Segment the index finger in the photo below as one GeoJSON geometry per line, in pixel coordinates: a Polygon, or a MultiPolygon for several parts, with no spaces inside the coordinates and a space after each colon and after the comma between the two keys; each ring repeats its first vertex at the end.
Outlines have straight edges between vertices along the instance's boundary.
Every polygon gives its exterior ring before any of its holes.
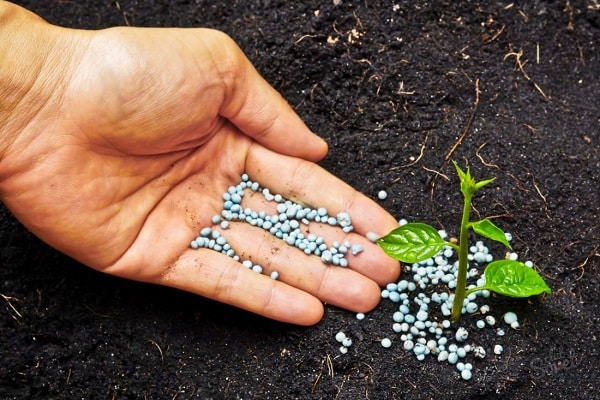
{"type": "Polygon", "coordinates": [[[331,216],[341,212],[346,212],[350,214],[356,232],[362,235],[372,232],[382,236],[398,226],[397,220],[375,202],[316,164],[304,160],[275,153],[259,145],[253,145],[246,160],[246,172],[274,193],[278,193],[287,198],[317,207],[325,207],[331,216]]]}

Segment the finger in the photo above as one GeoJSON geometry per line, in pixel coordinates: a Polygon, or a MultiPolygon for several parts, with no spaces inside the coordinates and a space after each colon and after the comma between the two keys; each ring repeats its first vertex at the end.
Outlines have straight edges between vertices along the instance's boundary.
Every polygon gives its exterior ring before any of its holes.
{"type": "Polygon", "coordinates": [[[351,269],[347,268],[324,264],[319,257],[305,254],[302,250],[288,245],[282,240],[259,228],[243,223],[233,223],[229,229],[222,233],[230,245],[235,249],[242,260],[248,259],[262,267],[265,275],[275,271],[279,274],[279,279],[289,285],[311,294],[324,302],[346,309],[357,312],[368,312],[378,304],[380,297],[380,290],[377,283],[360,273],[351,269]]]}
{"type": "Polygon", "coordinates": [[[381,236],[398,226],[397,221],[386,211],[376,203],[324,169],[313,163],[289,157],[285,157],[260,146],[253,146],[246,161],[246,172],[274,193],[279,193],[288,198],[301,201],[314,207],[325,207],[331,215],[335,216],[338,212],[347,212],[351,215],[354,228],[359,233],[364,235],[369,232],[374,232],[381,236]]]}
{"type": "Polygon", "coordinates": [[[250,149],[246,162],[246,170],[250,177],[270,189],[272,193],[279,193],[283,196],[316,207],[325,207],[330,215],[334,216],[341,212],[347,212],[351,217],[355,232],[363,237],[354,239],[360,241],[367,251],[360,255],[361,259],[366,259],[372,265],[376,265],[373,278],[380,283],[389,282],[397,277],[399,273],[399,266],[398,262],[390,258],[377,246],[364,238],[370,231],[379,236],[383,236],[397,226],[397,221],[379,205],[350,186],[313,163],[298,159],[277,154],[261,146],[255,145],[250,149]]]}
{"type": "Polygon", "coordinates": [[[303,291],[279,281],[272,279],[265,275],[254,272],[233,259],[222,254],[208,249],[187,250],[166,273],[162,275],[157,283],[193,293],[261,315],[274,320],[301,325],[312,325],[321,320],[324,311],[322,303],[315,297],[303,291]]]}
{"type": "Polygon", "coordinates": [[[218,54],[215,58],[218,68],[231,68],[231,64],[237,67],[238,71],[222,71],[221,76],[233,77],[227,81],[227,93],[220,111],[221,115],[228,119],[243,132],[264,146],[276,152],[313,161],[321,160],[327,154],[327,144],[309,129],[278,92],[265,81],[231,38],[220,32],[210,31],[215,41],[208,47],[220,51],[231,50],[224,56],[218,54]],[[234,59],[232,63],[227,61],[234,59]]]}
{"type": "MultiPolygon", "coordinates": [[[[353,246],[358,244],[363,250],[354,255],[350,247],[344,257],[349,261],[349,267],[353,270],[375,281],[382,286],[396,279],[398,274],[398,262],[389,262],[388,256],[384,256],[383,262],[380,258],[382,257],[381,250],[376,244],[369,240],[364,236],[354,232],[346,233],[338,227],[312,221],[307,225],[303,223],[298,226],[306,238],[311,233],[324,239],[324,243],[331,248],[334,242],[342,244],[348,242],[353,246]]],[[[242,208],[249,208],[258,212],[263,211],[270,216],[277,215],[276,206],[276,202],[267,200],[261,191],[246,193],[241,204],[242,208]]],[[[278,240],[273,245],[280,247],[287,244],[282,240],[278,240]]],[[[225,235],[230,234],[226,231],[225,235]]]]}

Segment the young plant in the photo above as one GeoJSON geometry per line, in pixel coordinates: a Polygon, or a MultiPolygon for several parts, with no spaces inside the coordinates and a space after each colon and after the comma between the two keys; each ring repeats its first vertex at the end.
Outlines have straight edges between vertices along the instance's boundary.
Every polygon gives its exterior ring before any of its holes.
{"type": "Polygon", "coordinates": [[[484,272],[485,284],[466,290],[466,281],[468,265],[468,237],[469,229],[482,236],[501,243],[511,249],[505,233],[488,219],[484,219],[477,221],[470,221],[470,215],[472,198],[478,190],[492,182],[494,178],[477,182],[471,175],[469,167],[465,172],[454,162],[460,181],[460,187],[464,200],[463,211],[458,244],[444,241],[436,229],[424,223],[409,223],[397,228],[378,240],[379,246],[390,256],[405,263],[418,263],[434,256],[446,246],[454,248],[458,253],[458,274],[451,318],[456,323],[461,317],[464,299],[471,293],[483,290],[490,290],[502,295],[513,297],[527,297],[540,294],[544,292],[551,294],[551,290],[540,275],[533,269],[519,261],[509,260],[500,260],[489,263],[484,272]]]}

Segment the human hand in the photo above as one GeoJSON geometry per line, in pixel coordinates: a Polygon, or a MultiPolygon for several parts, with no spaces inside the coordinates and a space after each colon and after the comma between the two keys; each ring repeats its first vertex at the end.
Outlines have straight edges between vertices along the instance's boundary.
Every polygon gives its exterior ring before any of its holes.
{"type": "Polygon", "coordinates": [[[11,109],[12,131],[0,127],[6,146],[0,150],[0,195],[4,203],[24,225],[48,244],[88,266],[113,275],[182,289],[278,320],[304,325],[314,324],[322,318],[324,302],[355,311],[369,311],[379,302],[379,286],[397,278],[399,265],[363,236],[369,231],[384,233],[396,226],[396,221],[375,203],[313,163],[326,155],[326,143],[310,132],[284,100],[259,75],[232,40],[221,32],[203,29],[114,28],[95,32],[61,29],[36,20],[34,31],[44,32],[43,40],[50,41],[44,62],[23,101],[11,109]],[[243,171],[275,193],[319,207],[326,207],[332,215],[345,210],[353,217],[354,233],[347,234],[327,226],[313,226],[310,231],[324,236],[327,242],[348,240],[364,245],[364,253],[349,257],[350,269],[323,265],[320,259],[288,246],[261,229],[241,223],[232,223],[226,234],[230,244],[247,258],[281,274],[279,281],[251,271],[225,255],[208,249],[191,250],[189,243],[222,207],[221,194],[237,183],[243,171]]]}

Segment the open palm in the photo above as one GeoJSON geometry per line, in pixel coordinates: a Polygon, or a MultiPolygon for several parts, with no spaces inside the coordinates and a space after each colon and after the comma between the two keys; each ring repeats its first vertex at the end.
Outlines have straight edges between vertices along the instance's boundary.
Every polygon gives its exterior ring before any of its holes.
{"type": "Polygon", "coordinates": [[[43,80],[53,90],[15,140],[1,163],[0,194],[4,203],[35,234],[54,247],[89,266],[117,276],[179,288],[280,320],[301,324],[313,324],[323,316],[322,301],[357,311],[366,311],[378,304],[379,286],[397,277],[398,265],[363,236],[371,230],[381,234],[394,227],[395,220],[374,203],[313,163],[326,155],[326,144],[310,132],[283,99],[261,78],[230,38],[219,32],[201,29],[160,29],[116,28],[95,32],[64,30],[52,27],[69,39],[62,44],[54,76],[43,80]],[[237,183],[244,172],[276,193],[311,205],[327,207],[331,215],[345,210],[352,215],[356,233],[347,234],[327,226],[310,227],[330,241],[348,239],[365,247],[364,253],[349,257],[350,269],[329,266],[257,228],[244,223],[233,223],[225,235],[239,254],[264,266],[267,273],[277,269],[281,278],[277,281],[253,272],[227,256],[208,249],[191,250],[189,243],[222,207],[222,193],[237,183]]]}

